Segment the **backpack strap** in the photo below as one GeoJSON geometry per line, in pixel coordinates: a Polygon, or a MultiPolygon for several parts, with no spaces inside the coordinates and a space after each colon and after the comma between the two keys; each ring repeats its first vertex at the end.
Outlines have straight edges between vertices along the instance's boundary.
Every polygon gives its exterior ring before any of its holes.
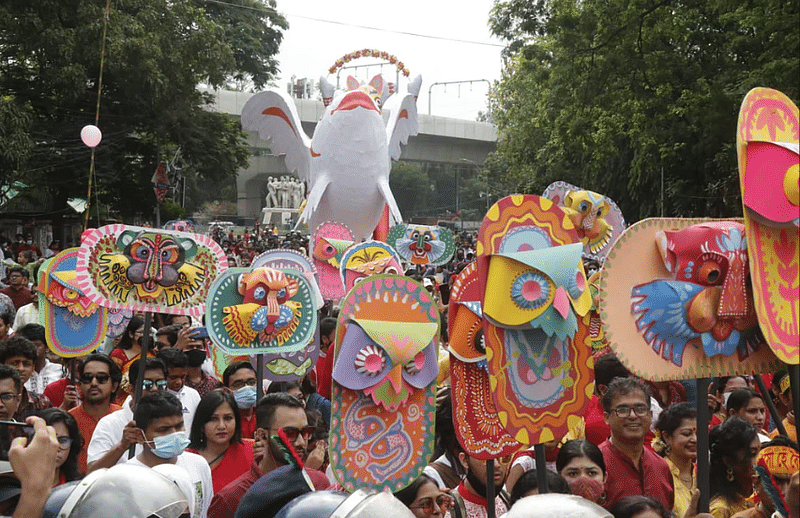
{"type": "Polygon", "coordinates": [[[441,477],[443,481],[448,488],[453,489],[457,487],[461,480],[452,468],[440,462],[437,461],[429,464],[441,477]]]}

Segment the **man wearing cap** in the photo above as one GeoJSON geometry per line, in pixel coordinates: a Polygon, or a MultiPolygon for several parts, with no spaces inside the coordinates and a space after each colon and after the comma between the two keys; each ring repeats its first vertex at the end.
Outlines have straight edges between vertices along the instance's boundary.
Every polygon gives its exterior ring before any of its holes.
{"type": "MultiPolygon", "coordinates": [[[[256,410],[257,427],[256,432],[256,439],[263,445],[283,427],[290,439],[294,436],[293,446],[302,460],[306,460],[308,435],[314,432],[309,428],[303,404],[299,399],[286,393],[275,393],[264,396],[258,404],[256,410]]],[[[208,514],[208,518],[234,518],[239,504],[246,492],[260,479],[278,467],[278,461],[273,456],[268,445],[261,456],[255,456],[251,469],[222,489],[214,496],[208,514]]],[[[325,489],[331,484],[322,472],[309,469],[308,473],[316,489],[325,489]]]]}
{"type": "MultiPolygon", "coordinates": [[[[789,438],[796,443],[797,441],[796,417],[793,410],[793,397],[790,388],[790,378],[787,371],[782,371],[775,374],[772,381],[772,389],[778,400],[788,411],[783,423],[789,438]]],[[[777,427],[768,437],[775,438],[779,433],[777,427]]]]}

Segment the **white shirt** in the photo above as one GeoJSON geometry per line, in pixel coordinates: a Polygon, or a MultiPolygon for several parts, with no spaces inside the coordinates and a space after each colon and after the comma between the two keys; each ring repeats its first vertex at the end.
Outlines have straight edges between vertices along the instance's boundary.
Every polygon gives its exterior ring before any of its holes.
{"type": "Polygon", "coordinates": [[[177,393],[170,391],[171,394],[176,395],[180,401],[183,407],[183,413],[185,429],[188,435],[190,433],[192,424],[196,409],[201,399],[199,393],[193,388],[184,385],[181,390],[177,393]]]}
{"type": "MultiPolygon", "coordinates": [[[[192,517],[206,518],[208,509],[214,494],[211,471],[207,461],[199,455],[189,452],[185,452],[177,457],[176,465],[186,470],[195,489],[195,501],[192,506],[192,517]]],[[[147,467],[139,460],[137,456],[127,462],[137,465],[147,467]]]]}
{"type": "MultiPolygon", "coordinates": [[[[94,431],[87,450],[87,464],[98,460],[122,440],[124,427],[131,421],[134,420],[131,405],[132,398],[129,396],[125,401],[122,408],[101,418],[94,431]]],[[[127,450],[116,463],[119,464],[126,462],[128,458],[127,450]]],[[[142,445],[136,444],[135,455],[137,455],[142,452],[142,445]]]]}
{"type": "Polygon", "coordinates": [[[38,307],[35,303],[30,303],[24,306],[23,306],[17,311],[12,328],[15,332],[16,331],[28,323],[39,323],[39,314],[38,307]]]}
{"type": "Polygon", "coordinates": [[[44,390],[48,384],[61,379],[66,376],[61,364],[51,362],[47,359],[45,359],[45,364],[40,372],[34,372],[32,375],[24,385],[28,392],[39,395],[43,394],[44,390]]]}

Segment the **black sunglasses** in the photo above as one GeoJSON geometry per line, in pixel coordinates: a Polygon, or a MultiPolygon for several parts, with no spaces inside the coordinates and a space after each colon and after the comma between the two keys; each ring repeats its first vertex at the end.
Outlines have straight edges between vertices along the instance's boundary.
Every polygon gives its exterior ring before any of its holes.
{"type": "Polygon", "coordinates": [[[84,384],[88,384],[92,383],[93,379],[97,380],[98,384],[104,384],[109,381],[111,377],[110,374],[104,373],[95,373],[97,374],[89,373],[83,373],[80,378],[80,382],[84,384]]]}
{"type": "Polygon", "coordinates": [[[154,382],[151,380],[146,379],[142,381],[142,390],[151,390],[155,383],[156,390],[163,390],[167,389],[168,385],[168,380],[157,380],[154,382]]]}

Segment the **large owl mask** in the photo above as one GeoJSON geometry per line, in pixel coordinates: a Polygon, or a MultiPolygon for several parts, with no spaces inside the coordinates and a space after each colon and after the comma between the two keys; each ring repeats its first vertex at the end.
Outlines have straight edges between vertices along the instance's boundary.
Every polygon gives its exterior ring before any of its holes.
{"type": "Polygon", "coordinates": [[[559,180],[548,186],[543,195],[559,206],[569,217],[584,247],[584,254],[589,257],[602,259],[625,228],[624,218],[619,208],[612,200],[605,196],[592,191],[584,190],[559,180]]]}
{"type": "Polygon", "coordinates": [[[406,262],[417,265],[442,265],[447,263],[452,257],[455,250],[455,239],[452,232],[445,227],[408,224],[399,224],[391,228],[386,242],[395,249],[400,257],[406,262]]]}
{"type": "Polygon", "coordinates": [[[565,433],[570,424],[567,416],[580,414],[586,403],[591,381],[590,350],[583,345],[588,329],[582,325],[582,317],[589,311],[591,300],[581,259],[582,246],[568,216],[545,197],[517,195],[502,199],[487,212],[478,235],[478,273],[483,293],[484,334],[486,342],[489,373],[499,418],[513,438],[523,444],[546,442],[565,433]]]}
{"type": "Polygon", "coordinates": [[[331,466],[338,481],[349,491],[362,487],[383,487],[396,491],[415,480],[428,461],[433,449],[433,431],[435,408],[435,382],[438,372],[437,349],[438,343],[439,315],[435,304],[422,285],[406,277],[394,275],[376,275],[363,280],[350,291],[343,301],[337,328],[334,357],[330,454],[331,466]]]}
{"type": "Polygon", "coordinates": [[[209,335],[213,342],[231,355],[244,354],[295,352],[307,346],[314,334],[317,313],[310,284],[304,274],[296,270],[280,270],[264,267],[254,268],[231,268],[217,278],[211,288],[206,315],[209,335]]]}
{"type": "Polygon", "coordinates": [[[800,189],[798,185],[800,124],[797,106],[781,92],[765,88],[755,88],[748,93],[741,106],[737,131],[737,145],[740,181],[744,211],[744,223],[750,257],[750,270],[753,286],[755,309],[767,342],[779,358],[788,364],[797,364],[800,360],[798,337],[800,330],[800,231],[800,189]]]}
{"type": "Polygon", "coordinates": [[[226,256],[218,244],[206,236],[181,232],[149,229],[119,225],[110,225],[88,230],[83,233],[77,260],[77,284],[94,303],[113,308],[199,316],[203,310],[209,287],[216,275],[227,268],[226,256]]]}
{"type": "Polygon", "coordinates": [[[78,248],[72,248],[63,251],[40,267],[39,298],[40,321],[45,329],[46,342],[52,351],[62,357],[74,357],[89,353],[101,344],[106,337],[108,322],[107,311],[90,300],[77,285],[75,268],[77,264],[78,248]]]}
{"type": "Polygon", "coordinates": [[[482,295],[478,279],[476,262],[466,266],[455,280],[451,289],[448,315],[449,333],[450,370],[454,427],[458,441],[469,455],[478,459],[486,460],[509,455],[520,449],[521,445],[513,439],[500,422],[492,397],[486,361],[486,351],[484,343],[481,304],[482,295]]]}

